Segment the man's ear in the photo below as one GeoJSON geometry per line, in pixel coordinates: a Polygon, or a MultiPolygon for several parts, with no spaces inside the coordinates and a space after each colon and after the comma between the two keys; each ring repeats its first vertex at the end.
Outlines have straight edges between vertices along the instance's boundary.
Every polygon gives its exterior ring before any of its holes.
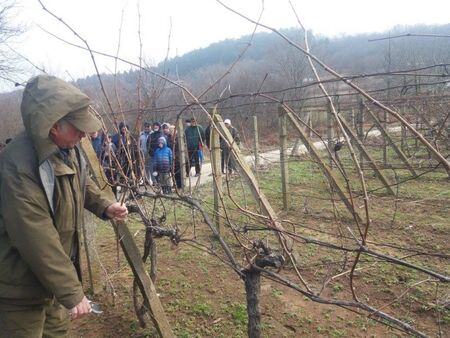
{"type": "Polygon", "coordinates": [[[56,123],[50,128],[49,132],[49,136],[52,135],[54,135],[58,133],[59,129],[59,125],[56,123]]]}

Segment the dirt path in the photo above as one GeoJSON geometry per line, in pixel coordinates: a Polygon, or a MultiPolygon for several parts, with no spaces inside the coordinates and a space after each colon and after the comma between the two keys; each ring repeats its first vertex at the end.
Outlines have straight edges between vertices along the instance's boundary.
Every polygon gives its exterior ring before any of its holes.
{"type": "MultiPolygon", "coordinates": [[[[200,177],[187,177],[188,185],[190,179],[191,186],[202,185],[213,181],[211,163],[209,162],[204,162],[202,166],[202,171],[200,177]]],[[[275,163],[280,160],[280,150],[276,149],[270,151],[259,154],[259,163],[264,166],[271,163],[275,163]]],[[[324,150],[326,147],[326,141],[314,141],[314,147],[319,150],[324,150]]],[[[253,166],[255,162],[255,158],[254,155],[247,155],[245,158],[246,162],[251,166],[253,166]]],[[[298,148],[297,155],[301,155],[307,153],[305,145],[301,144],[298,148]]],[[[368,133],[368,137],[377,137],[381,135],[381,132],[378,130],[373,130],[368,133]]],[[[393,127],[388,131],[393,132],[399,132],[401,127],[393,127]]],[[[291,154],[292,150],[292,146],[287,149],[288,154],[291,154]]],[[[191,170],[191,175],[193,174],[193,170],[191,170]]],[[[343,141],[343,138],[339,139],[343,141]]]]}

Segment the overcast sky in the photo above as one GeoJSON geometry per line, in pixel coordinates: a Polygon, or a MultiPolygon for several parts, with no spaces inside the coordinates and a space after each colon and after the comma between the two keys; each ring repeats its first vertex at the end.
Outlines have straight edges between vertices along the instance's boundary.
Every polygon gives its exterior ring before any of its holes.
{"type": "MultiPolygon", "coordinates": [[[[141,43],[143,57],[149,65],[154,65],[163,59],[169,50],[169,56],[173,57],[227,38],[235,38],[252,33],[254,26],[244,19],[229,11],[214,0],[41,0],[45,6],[69,25],[95,50],[114,55],[118,52],[119,57],[138,63],[141,43]]],[[[450,0],[381,0],[375,1],[353,0],[291,0],[305,27],[323,35],[332,36],[365,32],[384,31],[395,25],[424,23],[429,24],[439,24],[448,23],[450,18],[450,0]]],[[[16,0],[19,6],[19,14],[13,20],[27,25],[28,31],[14,47],[34,63],[48,72],[68,80],[89,75],[95,72],[92,62],[88,53],[63,43],[43,30],[79,45],[83,44],[67,27],[42,9],[37,0],[16,0]]],[[[264,0],[264,12],[261,22],[275,28],[299,27],[288,0],[264,0]]],[[[225,4],[253,19],[257,18],[262,6],[262,0],[222,0],[225,4]]],[[[97,55],[97,61],[101,71],[114,72],[115,63],[97,55]]],[[[130,69],[130,65],[118,64],[118,70],[130,69]]],[[[26,80],[31,73],[27,73],[21,80],[26,80]]]]}

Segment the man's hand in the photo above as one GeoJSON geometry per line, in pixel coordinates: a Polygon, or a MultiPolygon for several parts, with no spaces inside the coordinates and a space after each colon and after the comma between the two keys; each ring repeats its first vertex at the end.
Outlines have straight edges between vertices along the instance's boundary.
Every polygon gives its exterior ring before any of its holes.
{"type": "Polygon", "coordinates": [[[124,220],[128,214],[128,211],[126,206],[121,204],[118,202],[114,202],[105,209],[105,214],[109,219],[124,220]]]}
{"type": "Polygon", "coordinates": [[[71,309],[70,310],[70,314],[72,319],[76,319],[82,317],[82,316],[90,313],[91,309],[91,307],[88,299],[84,296],[81,302],[71,309]]]}

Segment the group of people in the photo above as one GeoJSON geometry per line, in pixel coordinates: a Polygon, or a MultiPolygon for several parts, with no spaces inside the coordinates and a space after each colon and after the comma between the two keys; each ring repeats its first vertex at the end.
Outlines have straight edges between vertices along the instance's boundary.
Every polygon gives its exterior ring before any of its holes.
{"type": "MultiPolygon", "coordinates": [[[[133,169],[135,173],[141,173],[149,184],[159,184],[162,194],[171,194],[173,185],[172,175],[177,188],[182,188],[180,152],[180,146],[174,125],[168,123],[152,122],[154,123],[144,122],[142,130],[138,138],[132,137],[128,125],[124,122],[120,122],[117,134],[111,135],[97,132],[90,134],[92,145],[105,171],[107,177],[112,183],[116,181],[119,168],[114,168],[119,166],[122,175],[128,176],[133,169]],[[138,148],[139,153],[135,152],[138,148]]],[[[192,168],[195,168],[194,177],[200,176],[202,167],[204,146],[210,147],[209,143],[211,124],[205,129],[197,123],[195,118],[186,119],[184,133],[187,151],[185,163],[186,176],[190,175],[192,168]]],[[[222,173],[232,173],[237,169],[230,151],[230,145],[220,136],[220,146],[222,157],[222,173]]],[[[230,118],[223,121],[231,133],[234,143],[240,145],[240,140],[238,132],[231,124],[230,118]]]]}
{"type": "MultiPolygon", "coordinates": [[[[160,186],[163,194],[170,194],[172,191],[172,182],[171,175],[174,163],[174,157],[173,153],[176,148],[175,143],[174,127],[167,123],[154,122],[151,126],[149,122],[144,122],[144,129],[141,133],[139,139],[140,149],[141,153],[145,160],[145,177],[149,183],[158,183],[160,186]]],[[[177,187],[181,189],[181,178],[175,164],[175,179],[177,187]]]]}

